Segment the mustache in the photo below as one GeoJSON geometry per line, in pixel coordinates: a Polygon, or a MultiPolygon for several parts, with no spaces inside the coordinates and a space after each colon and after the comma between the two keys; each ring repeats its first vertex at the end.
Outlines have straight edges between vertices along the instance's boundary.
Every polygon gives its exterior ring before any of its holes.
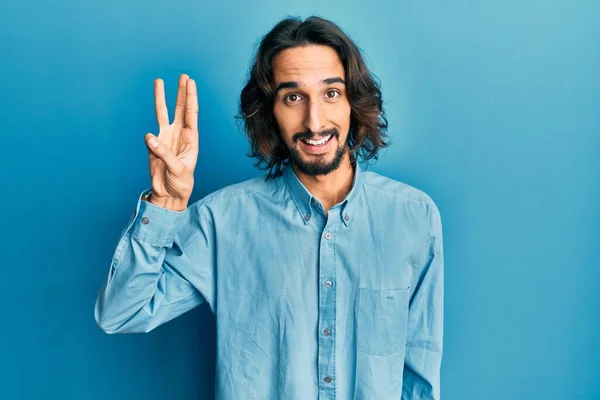
{"type": "Polygon", "coordinates": [[[331,135],[339,139],[339,132],[337,128],[331,128],[322,131],[319,133],[314,133],[311,131],[299,132],[294,134],[292,138],[295,144],[298,140],[305,139],[312,139],[316,137],[317,139],[331,135]]]}

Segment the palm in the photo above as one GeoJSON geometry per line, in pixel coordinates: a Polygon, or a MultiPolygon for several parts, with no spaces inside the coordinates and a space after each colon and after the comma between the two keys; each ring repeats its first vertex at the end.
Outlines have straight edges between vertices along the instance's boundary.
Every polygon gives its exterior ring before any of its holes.
{"type": "MultiPolygon", "coordinates": [[[[172,123],[172,124],[161,127],[159,131],[158,137],[173,153],[179,161],[181,161],[187,170],[193,171],[197,162],[198,150],[198,131],[172,123]]],[[[162,162],[156,164],[160,166],[166,166],[161,160],[155,157],[155,161],[160,161],[162,162]]]]}
{"type": "Polygon", "coordinates": [[[165,100],[163,80],[157,79],[155,83],[155,99],[156,115],[159,128],[158,137],[168,150],[168,157],[166,162],[150,153],[150,171],[152,179],[153,196],[183,198],[188,197],[193,187],[193,173],[197,162],[198,152],[198,130],[197,126],[198,110],[198,103],[195,82],[186,75],[180,75],[175,114],[173,122],[169,123],[168,111],[165,100]]]}

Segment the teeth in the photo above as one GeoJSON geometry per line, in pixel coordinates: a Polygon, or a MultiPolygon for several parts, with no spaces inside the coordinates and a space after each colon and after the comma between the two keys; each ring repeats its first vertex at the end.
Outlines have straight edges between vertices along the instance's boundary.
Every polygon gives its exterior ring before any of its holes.
{"type": "Polygon", "coordinates": [[[331,137],[331,135],[327,136],[322,139],[317,141],[311,140],[303,140],[307,143],[313,145],[321,145],[327,142],[331,137]]]}

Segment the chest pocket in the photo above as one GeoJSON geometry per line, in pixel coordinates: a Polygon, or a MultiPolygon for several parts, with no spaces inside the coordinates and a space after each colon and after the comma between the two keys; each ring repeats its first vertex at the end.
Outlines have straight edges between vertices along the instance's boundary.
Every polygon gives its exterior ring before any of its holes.
{"type": "Polygon", "coordinates": [[[357,347],[358,351],[369,355],[384,356],[400,353],[405,351],[407,317],[410,288],[400,289],[381,289],[359,288],[357,323],[357,347]]]}

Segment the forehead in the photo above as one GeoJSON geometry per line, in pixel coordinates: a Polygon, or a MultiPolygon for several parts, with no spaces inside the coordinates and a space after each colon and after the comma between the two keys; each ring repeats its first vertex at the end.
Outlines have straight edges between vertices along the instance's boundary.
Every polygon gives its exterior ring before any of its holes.
{"type": "Polygon", "coordinates": [[[310,45],[291,48],[284,50],[274,57],[273,62],[274,84],[291,81],[296,82],[300,85],[313,85],[327,78],[338,77],[345,78],[345,73],[344,68],[338,55],[334,49],[328,46],[320,45],[310,45]]]}

